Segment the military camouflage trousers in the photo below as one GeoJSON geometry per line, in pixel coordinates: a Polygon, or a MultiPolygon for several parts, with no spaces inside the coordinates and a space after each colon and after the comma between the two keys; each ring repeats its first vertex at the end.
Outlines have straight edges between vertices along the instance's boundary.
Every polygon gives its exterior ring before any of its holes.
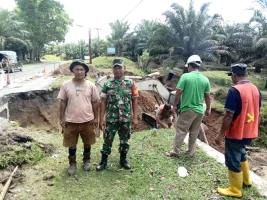
{"type": "Polygon", "coordinates": [[[116,132],[118,132],[119,138],[120,140],[119,149],[118,149],[120,153],[126,153],[129,151],[129,147],[128,140],[130,139],[131,131],[131,122],[112,122],[114,123],[107,122],[106,124],[106,128],[104,132],[104,140],[103,147],[101,151],[104,154],[109,155],[111,152],[112,144],[114,140],[116,132]]]}

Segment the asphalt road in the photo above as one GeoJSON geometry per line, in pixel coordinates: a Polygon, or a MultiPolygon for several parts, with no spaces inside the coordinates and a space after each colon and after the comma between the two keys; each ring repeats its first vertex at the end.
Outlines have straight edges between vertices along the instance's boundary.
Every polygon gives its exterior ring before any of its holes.
{"type": "MultiPolygon", "coordinates": [[[[17,71],[13,73],[9,73],[10,80],[11,84],[8,85],[3,87],[0,91],[0,98],[5,95],[8,94],[21,92],[25,92],[35,90],[39,90],[48,89],[50,84],[56,79],[52,77],[43,77],[35,78],[33,81],[32,77],[37,75],[38,73],[42,75],[43,70],[45,69],[47,74],[52,71],[58,68],[59,64],[63,64],[65,62],[58,62],[46,61],[39,64],[28,65],[28,66],[23,67],[23,72],[17,71]]],[[[7,76],[7,73],[4,75],[7,76]]]]}

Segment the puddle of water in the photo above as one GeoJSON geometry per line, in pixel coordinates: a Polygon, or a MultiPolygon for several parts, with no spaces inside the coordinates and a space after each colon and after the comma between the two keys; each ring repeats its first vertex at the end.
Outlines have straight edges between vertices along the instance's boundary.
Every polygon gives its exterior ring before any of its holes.
{"type": "Polygon", "coordinates": [[[264,178],[263,176],[264,180],[266,180],[267,182],[267,166],[263,166],[264,178]]]}

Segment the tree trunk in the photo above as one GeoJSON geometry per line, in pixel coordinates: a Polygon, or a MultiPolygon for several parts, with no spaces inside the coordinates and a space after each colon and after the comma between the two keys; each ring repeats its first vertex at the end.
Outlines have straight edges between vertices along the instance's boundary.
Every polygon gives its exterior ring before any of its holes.
{"type": "Polygon", "coordinates": [[[256,65],[254,71],[256,73],[261,73],[261,65],[256,65]]]}

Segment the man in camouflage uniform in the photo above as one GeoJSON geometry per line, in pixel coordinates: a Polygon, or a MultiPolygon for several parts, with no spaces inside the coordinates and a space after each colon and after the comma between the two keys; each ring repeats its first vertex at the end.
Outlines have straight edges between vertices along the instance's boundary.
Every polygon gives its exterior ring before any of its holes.
{"type": "Polygon", "coordinates": [[[119,150],[120,154],[120,164],[123,168],[127,169],[131,169],[130,163],[126,160],[126,156],[129,150],[129,146],[128,141],[130,139],[131,131],[131,127],[134,128],[137,126],[138,121],[137,116],[138,106],[137,102],[138,92],[134,81],[125,77],[124,74],[125,69],[124,65],[124,61],[121,59],[115,59],[113,62],[113,70],[114,78],[105,82],[101,94],[100,119],[99,125],[101,130],[104,130],[104,140],[103,147],[101,151],[102,155],[102,159],[96,169],[98,171],[102,170],[106,167],[107,163],[108,156],[111,152],[112,144],[117,130],[120,140],[119,150]],[[103,118],[106,113],[105,119],[103,118]]]}

